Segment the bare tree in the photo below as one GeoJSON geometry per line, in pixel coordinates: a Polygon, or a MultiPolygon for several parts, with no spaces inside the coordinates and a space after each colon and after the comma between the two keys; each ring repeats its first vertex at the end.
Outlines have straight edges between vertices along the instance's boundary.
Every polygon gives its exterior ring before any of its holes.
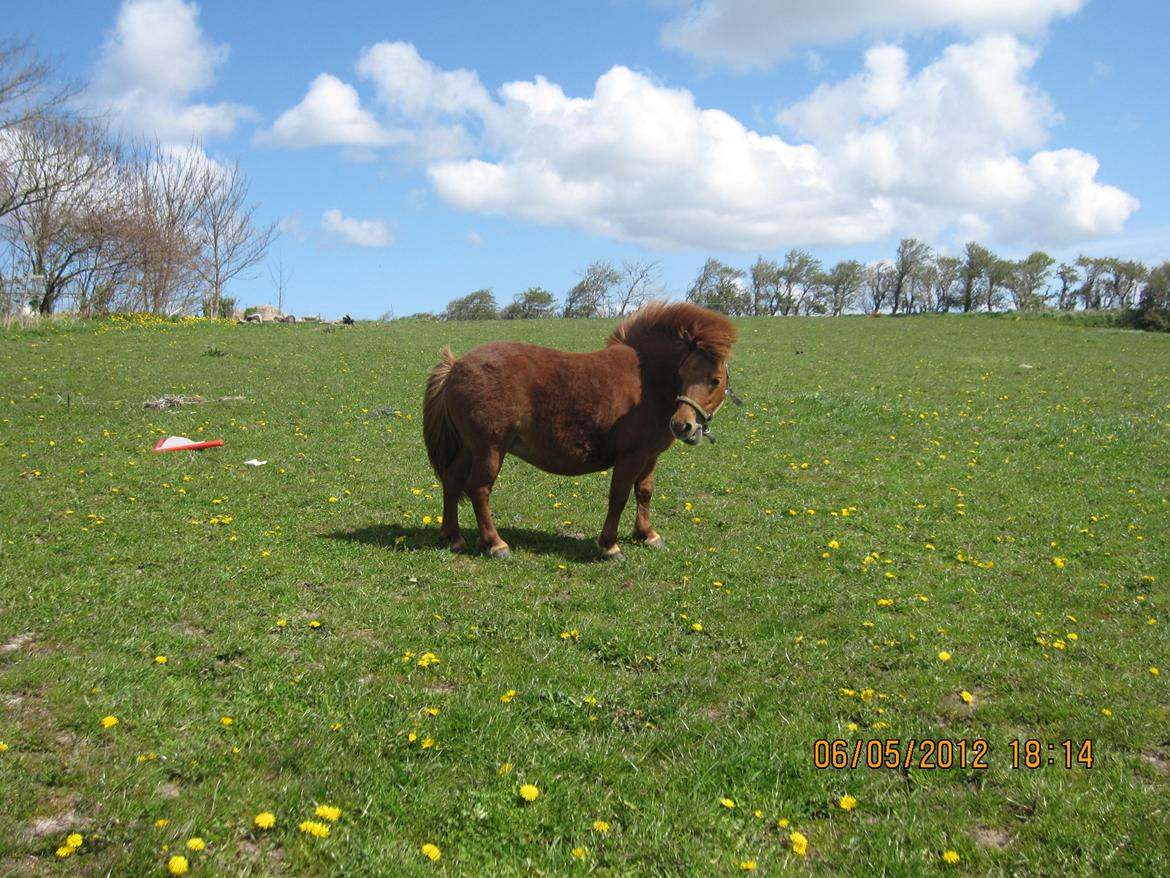
{"type": "Polygon", "coordinates": [[[72,89],[53,84],[51,66],[32,52],[27,43],[10,38],[0,38],[0,216],[36,199],[40,194],[33,183],[37,177],[28,174],[18,154],[11,150],[12,140],[5,135],[37,123],[43,123],[55,114],[74,93],[72,89]]]}
{"type": "Polygon", "coordinates": [[[275,272],[270,269],[269,275],[276,289],[276,307],[278,312],[283,313],[283,306],[288,284],[291,280],[291,272],[286,272],[283,260],[283,251],[278,254],[277,266],[275,272]]]}
{"type": "Polygon", "coordinates": [[[128,239],[133,248],[138,307],[147,312],[172,314],[191,309],[198,297],[199,277],[195,264],[201,249],[197,226],[202,194],[202,156],[194,146],[184,150],[166,149],[157,143],[146,149],[134,167],[132,213],[127,229],[128,239]]]}
{"type": "Polygon", "coordinates": [[[0,220],[6,237],[27,273],[40,279],[38,308],[42,314],[51,313],[65,291],[94,267],[95,250],[100,249],[104,233],[98,217],[104,217],[111,198],[116,197],[115,171],[121,158],[117,147],[110,142],[103,129],[84,121],[54,117],[39,117],[9,131],[6,141],[13,154],[23,192],[36,192],[35,198],[21,198],[0,220]]]}
{"type": "Polygon", "coordinates": [[[610,287],[606,300],[606,316],[621,317],[640,309],[646,301],[660,291],[660,263],[656,261],[642,261],[628,260],[623,262],[620,279],[610,287]]]}
{"type": "Polygon", "coordinates": [[[195,272],[210,291],[209,317],[220,317],[220,306],[225,286],[263,260],[277,232],[275,222],[262,227],[256,223],[257,204],[248,204],[248,183],[237,162],[227,169],[210,162],[204,162],[200,173],[194,221],[201,247],[194,261],[195,272]]]}

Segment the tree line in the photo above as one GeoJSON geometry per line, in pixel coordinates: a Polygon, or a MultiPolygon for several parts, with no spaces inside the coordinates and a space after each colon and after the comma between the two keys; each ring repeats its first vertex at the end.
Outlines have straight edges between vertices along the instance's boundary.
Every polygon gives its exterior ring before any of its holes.
{"type": "MultiPolygon", "coordinates": [[[[1111,257],[1081,256],[1071,263],[1061,263],[1039,250],[1020,260],[1002,259],[980,243],[968,242],[962,256],[939,254],[916,238],[902,239],[893,258],[866,264],[853,259],[838,261],[830,269],[804,249],[791,249],[781,260],[759,258],[746,270],[713,258],[707,260],[686,291],[686,300],[734,316],[841,315],[847,313],[918,314],[922,313],[1071,310],[1136,312],[1164,325],[1170,305],[1170,261],[1151,269],[1139,262],[1111,257]]],[[[442,317],[449,319],[515,319],[545,317],[619,317],[638,309],[650,296],[663,293],[657,262],[625,262],[620,268],[602,260],[588,265],[560,305],[549,291],[535,286],[515,295],[513,302],[499,309],[490,288],[451,301],[442,317]]]]}
{"type": "Polygon", "coordinates": [[[29,305],[44,315],[66,303],[84,315],[131,311],[171,314],[201,311],[206,315],[227,316],[235,302],[224,295],[228,284],[262,261],[276,235],[275,225],[257,222],[257,206],[248,200],[248,183],[238,164],[224,166],[207,160],[196,142],[181,150],[154,143],[135,143],[116,136],[104,123],[73,110],[74,90],[54,84],[51,68],[35,56],[24,42],[0,39],[0,301],[9,311],[29,305]]]}

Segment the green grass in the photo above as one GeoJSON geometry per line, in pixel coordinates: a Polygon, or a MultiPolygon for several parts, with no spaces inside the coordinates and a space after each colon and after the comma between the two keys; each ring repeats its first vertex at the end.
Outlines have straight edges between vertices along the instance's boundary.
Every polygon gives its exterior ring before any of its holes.
{"type": "Polygon", "coordinates": [[[672,448],[660,461],[652,516],[669,549],[626,548],[624,563],[594,562],[608,478],[555,478],[510,458],[492,498],[497,523],[516,556],[502,563],[437,548],[440,497],[420,440],[422,383],[440,348],[507,337],[585,351],[599,346],[610,328],[601,322],[407,323],[358,327],[90,324],[11,331],[0,339],[0,742],[0,874],[160,875],[192,835],[206,839],[206,850],[188,853],[192,875],[735,875],[751,859],[763,874],[1170,875],[1170,612],[1170,338],[1055,322],[956,317],[901,319],[742,320],[732,376],[745,408],[724,407],[713,427],[719,444],[672,448]],[[987,740],[986,769],[817,769],[815,740],[987,740]],[[1093,742],[1094,766],[1011,768],[1010,740],[1093,742]],[[153,455],[158,437],[179,433],[227,441],[222,449],[153,455]],[[326,802],[343,809],[327,840],[297,831],[326,802]],[[169,412],[142,407],[165,394],[205,399],[169,412]],[[53,854],[73,830],[86,840],[67,860],[53,854]],[[789,846],[793,830],[810,841],[803,858],[789,846]],[[268,832],[252,825],[261,810],[277,815],[268,832]],[[517,794],[526,782],[542,792],[528,805],[517,794]],[[428,841],[443,851],[436,864],[419,853],[428,841]]]}

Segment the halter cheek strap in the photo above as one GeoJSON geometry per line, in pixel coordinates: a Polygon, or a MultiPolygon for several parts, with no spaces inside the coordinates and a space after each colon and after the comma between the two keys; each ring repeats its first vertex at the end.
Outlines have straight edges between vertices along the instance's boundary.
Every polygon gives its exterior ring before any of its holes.
{"type": "Polygon", "coordinates": [[[682,395],[676,396],[675,402],[686,404],[694,410],[697,420],[700,425],[703,436],[713,443],[717,441],[710,431],[710,423],[715,415],[726,401],[729,395],[735,405],[742,405],[742,401],[732,390],[730,386],[730,372],[728,367],[726,373],[726,387],[727,393],[724,398],[714,410],[708,413],[698,402],[688,396],[682,395]]]}

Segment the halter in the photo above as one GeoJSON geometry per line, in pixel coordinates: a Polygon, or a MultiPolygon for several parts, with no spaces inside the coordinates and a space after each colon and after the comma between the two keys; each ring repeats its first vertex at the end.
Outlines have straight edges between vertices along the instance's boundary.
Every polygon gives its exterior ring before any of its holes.
{"type": "Polygon", "coordinates": [[[676,396],[675,402],[686,404],[694,410],[698,422],[701,428],[701,435],[713,443],[717,442],[710,430],[710,424],[715,415],[726,401],[729,396],[737,407],[742,405],[742,400],[735,394],[730,385],[730,369],[725,365],[726,381],[725,385],[727,393],[713,411],[708,412],[696,401],[688,396],[682,395],[676,396]]]}

